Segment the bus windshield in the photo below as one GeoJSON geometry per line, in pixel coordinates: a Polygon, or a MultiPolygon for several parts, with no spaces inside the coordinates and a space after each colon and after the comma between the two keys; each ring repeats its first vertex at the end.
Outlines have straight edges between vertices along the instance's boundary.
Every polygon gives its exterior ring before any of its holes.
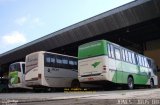
{"type": "Polygon", "coordinates": [[[10,72],[14,71],[18,71],[21,72],[20,66],[21,65],[17,63],[15,64],[10,65],[9,70],[10,72]]]}

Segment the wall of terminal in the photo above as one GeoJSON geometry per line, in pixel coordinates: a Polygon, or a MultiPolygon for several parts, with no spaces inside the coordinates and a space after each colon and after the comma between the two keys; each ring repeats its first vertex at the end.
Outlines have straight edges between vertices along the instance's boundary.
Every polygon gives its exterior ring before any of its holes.
{"type": "Polygon", "coordinates": [[[158,40],[148,41],[146,44],[146,50],[144,51],[144,55],[148,56],[149,57],[150,57],[155,60],[155,62],[160,70],[160,39],[156,39],[158,40]]]}

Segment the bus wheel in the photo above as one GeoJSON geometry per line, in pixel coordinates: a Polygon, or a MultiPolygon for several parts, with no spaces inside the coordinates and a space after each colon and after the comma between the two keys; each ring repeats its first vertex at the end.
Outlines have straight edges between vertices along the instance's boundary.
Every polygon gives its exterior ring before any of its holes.
{"type": "Polygon", "coordinates": [[[78,80],[73,80],[71,84],[71,87],[74,88],[80,88],[80,84],[78,80]]]}
{"type": "Polygon", "coordinates": [[[134,87],[134,82],[132,77],[128,77],[128,82],[127,86],[128,84],[128,89],[133,89],[134,87]]]}
{"type": "Polygon", "coordinates": [[[154,82],[152,78],[150,81],[150,88],[154,88],[154,82]]]}

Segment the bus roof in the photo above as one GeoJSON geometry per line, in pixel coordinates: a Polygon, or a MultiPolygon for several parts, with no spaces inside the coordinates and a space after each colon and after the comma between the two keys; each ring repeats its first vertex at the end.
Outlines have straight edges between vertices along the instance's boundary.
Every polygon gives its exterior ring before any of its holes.
{"type": "Polygon", "coordinates": [[[25,62],[21,61],[20,62],[16,62],[9,64],[11,65],[19,63],[21,64],[25,64],[25,62]]]}
{"type": "Polygon", "coordinates": [[[34,52],[27,55],[28,56],[35,53],[43,53],[54,54],[64,56],[75,58],[77,59],[77,57],[68,55],[57,53],[44,51],[36,51],[38,52],[34,52]]]}

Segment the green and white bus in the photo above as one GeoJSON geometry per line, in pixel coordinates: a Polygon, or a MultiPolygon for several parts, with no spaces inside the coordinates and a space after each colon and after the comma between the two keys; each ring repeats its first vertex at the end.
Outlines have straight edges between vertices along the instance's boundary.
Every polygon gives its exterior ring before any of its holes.
{"type": "Polygon", "coordinates": [[[20,89],[18,88],[25,89],[32,89],[26,86],[25,77],[25,62],[16,62],[9,65],[9,84],[8,85],[10,89],[20,89]]]}
{"type": "Polygon", "coordinates": [[[129,89],[133,89],[135,84],[136,85],[150,85],[150,87],[154,87],[154,86],[158,85],[158,81],[156,73],[157,70],[153,60],[152,59],[137,53],[121,46],[106,40],[97,40],[99,41],[95,41],[84,44],[79,46],[78,53],[78,78],[80,82],[88,83],[92,83],[96,84],[101,83],[105,84],[106,83],[125,84],[127,85],[129,89]]]}

